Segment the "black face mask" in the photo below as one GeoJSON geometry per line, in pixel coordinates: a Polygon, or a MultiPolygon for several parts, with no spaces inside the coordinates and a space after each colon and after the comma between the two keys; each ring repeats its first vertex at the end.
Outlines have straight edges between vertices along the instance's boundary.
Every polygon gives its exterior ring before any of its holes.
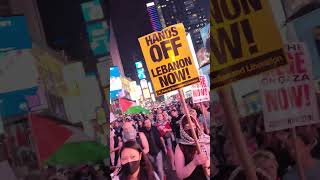
{"type": "Polygon", "coordinates": [[[126,163],[127,164],[122,165],[122,171],[125,175],[129,175],[129,174],[131,175],[137,171],[140,165],[140,161],[138,160],[139,161],[134,161],[126,163]]]}

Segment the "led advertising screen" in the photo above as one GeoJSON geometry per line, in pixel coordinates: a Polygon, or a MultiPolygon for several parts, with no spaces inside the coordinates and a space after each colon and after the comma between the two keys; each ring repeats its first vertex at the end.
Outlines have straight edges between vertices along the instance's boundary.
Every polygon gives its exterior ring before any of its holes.
{"type": "Polygon", "coordinates": [[[152,92],[153,94],[153,90],[151,82],[148,82],[148,86],[151,94],[152,92]]]}
{"type": "Polygon", "coordinates": [[[140,82],[140,87],[141,85],[142,89],[148,88],[147,80],[146,79],[142,79],[140,82]]]}
{"type": "Polygon", "coordinates": [[[92,49],[93,53],[95,56],[107,54],[109,51],[109,42],[110,38],[109,34],[110,34],[109,28],[106,22],[95,22],[97,23],[92,23],[87,25],[87,31],[91,49],[92,49]]]}
{"type": "Polygon", "coordinates": [[[137,62],[135,62],[135,65],[137,69],[142,68],[143,68],[143,66],[141,61],[137,62]]]}
{"type": "Polygon", "coordinates": [[[143,79],[147,78],[146,77],[145,72],[144,74],[144,69],[142,68],[138,69],[137,68],[138,77],[140,80],[143,79]]]}
{"type": "Polygon", "coordinates": [[[101,5],[99,1],[100,0],[92,0],[94,1],[86,2],[81,4],[82,12],[84,19],[87,22],[95,20],[102,19],[104,18],[103,9],[102,11],[101,5]]]}
{"type": "Polygon", "coordinates": [[[111,67],[110,68],[110,94],[113,90],[114,91],[122,89],[122,85],[120,77],[120,72],[118,67],[117,66],[113,66],[111,67]]]}
{"type": "Polygon", "coordinates": [[[26,18],[23,16],[12,16],[10,17],[0,17],[0,50],[2,51],[18,49],[30,49],[32,46],[31,40],[28,32],[26,18]]]}
{"type": "Polygon", "coordinates": [[[145,99],[147,99],[151,97],[149,90],[150,89],[143,89],[143,95],[145,99]]]}

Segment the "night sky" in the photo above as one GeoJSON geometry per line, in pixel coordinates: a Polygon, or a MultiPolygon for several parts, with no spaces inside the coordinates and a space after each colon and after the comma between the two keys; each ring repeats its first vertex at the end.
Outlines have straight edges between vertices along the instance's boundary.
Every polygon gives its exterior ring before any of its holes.
{"type": "Polygon", "coordinates": [[[85,23],[83,18],[80,4],[88,0],[37,0],[40,14],[42,19],[42,22],[46,36],[48,45],[53,49],[58,50],[64,49],[69,57],[74,61],[80,60],[83,62],[86,72],[96,72],[96,58],[93,56],[89,46],[85,23]]]}
{"type": "Polygon", "coordinates": [[[153,31],[146,8],[147,0],[111,0],[110,10],[110,14],[113,27],[117,39],[118,45],[119,50],[124,68],[125,74],[134,80],[137,80],[138,78],[135,71],[134,63],[136,60],[132,57],[136,57],[136,59],[141,60],[143,57],[138,40],[138,38],[142,36],[150,33],[153,31]]]}
{"type": "Polygon", "coordinates": [[[77,58],[82,58],[88,54],[88,50],[84,53],[84,48],[81,39],[85,40],[85,26],[83,23],[84,21],[82,17],[80,4],[82,0],[74,0],[70,1],[62,0],[46,1],[38,0],[38,4],[39,10],[47,39],[48,44],[54,49],[64,49],[68,52],[70,56],[77,58]]]}

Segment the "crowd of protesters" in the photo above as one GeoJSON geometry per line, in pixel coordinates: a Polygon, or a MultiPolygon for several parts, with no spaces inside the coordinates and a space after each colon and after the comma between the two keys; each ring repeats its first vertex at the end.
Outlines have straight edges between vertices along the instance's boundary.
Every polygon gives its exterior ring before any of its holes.
{"type": "MultiPolygon", "coordinates": [[[[257,114],[241,119],[241,126],[249,153],[252,157],[253,162],[257,171],[257,176],[259,180],[300,180],[297,162],[297,156],[295,149],[294,142],[296,142],[299,154],[301,157],[301,165],[305,174],[306,180],[314,180],[319,179],[320,175],[320,125],[310,125],[296,128],[296,141],[291,130],[284,130],[273,132],[265,132],[263,122],[263,114],[257,114]]],[[[214,163],[213,179],[220,180],[241,180],[246,179],[245,171],[241,167],[238,154],[234,145],[231,141],[231,135],[226,126],[222,124],[219,126],[214,128],[213,133],[213,146],[212,151],[214,158],[214,163]]]]}
{"type": "Polygon", "coordinates": [[[40,178],[36,178],[36,176],[32,176],[25,178],[28,180],[42,179],[45,180],[105,180],[109,179],[110,175],[109,167],[106,166],[104,162],[99,162],[101,163],[91,164],[87,164],[76,167],[62,167],[48,166],[44,169],[44,173],[41,174],[40,178]]]}
{"type": "Polygon", "coordinates": [[[110,154],[112,177],[114,179],[121,179],[158,180],[170,179],[165,168],[165,159],[168,162],[169,170],[175,174],[177,179],[194,179],[203,180],[207,179],[210,174],[210,136],[208,128],[210,124],[209,104],[205,103],[198,105],[188,103],[189,112],[192,123],[188,124],[188,119],[180,103],[175,102],[165,106],[151,108],[151,114],[135,114],[119,116],[115,121],[111,122],[110,133],[110,154]],[[192,126],[194,128],[200,147],[202,153],[197,153],[196,144],[191,131],[192,126]]]}

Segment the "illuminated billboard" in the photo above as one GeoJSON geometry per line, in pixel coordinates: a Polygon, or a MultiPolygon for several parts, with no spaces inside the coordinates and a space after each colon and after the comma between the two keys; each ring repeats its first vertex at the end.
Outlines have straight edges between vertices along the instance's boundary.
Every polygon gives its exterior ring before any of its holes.
{"type": "Polygon", "coordinates": [[[32,43],[28,32],[28,28],[26,18],[23,16],[12,16],[8,17],[0,17],[0,50],[4,50],[25,49],[29,49],[32,47],[32,43]]]}
{"type": "Polygon", "coordinates": [[[146,77],[146,76],[144,72],[145,72],[143,68],[139,68],[138,70],[137,68],[138,77],[140,80],[143,79],[147,78],[146,77]]]}
{"type": "Polygon", "coordinates": [[[147,80],[146,79],[142,79],[140,82],[140,84],[142,88],[143,89],[148,88],[147,80]]]}
{"type": "Polygon", "coordinates": [[[151,24],[154,31],[161,31],[162,29],[162,27],[158,13],[157,8],[154,2],[151,2],[146,4],[148,13],[149,15],[151,24]]]}
{"type": "Polygon", "coordinates": [[[118,67],[117,66],[113,66],[111,67],[110,68],[110,82],[111,86],[110,87],[110,91],[112,91],[122,89],[122,85],[120,77],[120,72],[118,67]]]}
{"type": "Polygon", "coordinates": [[[153,93],[153,90],[151,82],[148,82],[148,86],[151,93],[153,93]]]}
{"type": "Polygon", "coordinates": [[[137,69],[142,68],[143,68],[143,66],[141,61],[137,62],[135,62],[135,65],[137,69]]]}
{"type": "Polygon", "coordinates": [[[87,22],[95,20],[102,19],[104,18],[103,9],[102,11],[101,5],[99,1],[100,0],[95,0],[87,2],[81,4],[82,12],[84,19],[87,22]]]}
{"type": "Polygon", "coordinates": [[[92,51],[95,56],[108,54],[107,53],[109,52],[109,37],[110,39],[109,32],[110,34],[109,28],[106,22],[96,22],[87,25],[87,30],[90,46],[92,51]]]}
{"type": "Polygon", "coordinates": [[[149,90],[150,89],[143,89],[143,95],[145,99],[147,99],[151,97],[149,90]]]}

